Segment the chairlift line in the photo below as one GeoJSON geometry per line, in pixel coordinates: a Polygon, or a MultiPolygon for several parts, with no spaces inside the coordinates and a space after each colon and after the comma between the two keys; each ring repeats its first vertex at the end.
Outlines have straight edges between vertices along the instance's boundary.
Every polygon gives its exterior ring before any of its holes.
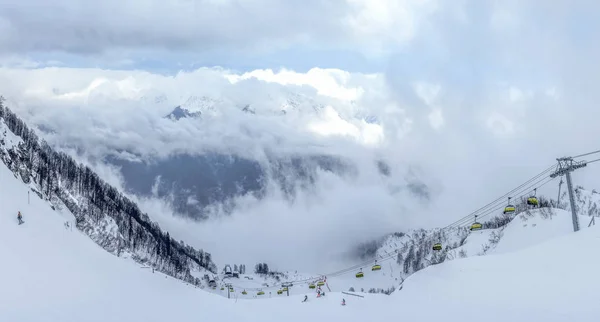
{"type": "MultiPolygon", "coordinates": [[[[550,182],[554,180],[553,178],[541,178],[543,179],[539,180],[531,186],[526,188],[527,189],[520,192],[524,192],[520,195],[516,197],[521,198],[529,194],[531,190],[529,190],[533,187],[540,188],[550,182]],[[541,182],[545,180],[547,181],[542,183],[541,182]]],[[[457,228],[466,224],[471,220],[468,216],[463,218],[463,220],[459,222],[461,223],[455,224],[450,226],[450,225],[443,228],[441,229],[456,228],[457,228]]],[[[479,217],[479,218],[488,216],[495,213],[504,207],[506,207],[502,205],[500,205],[493,209],[491,209],[485,213],[477,216],[479,217]]]]}
{"type": "MultiPolygon", "coordinates": [[[[501,206],[494,209],[493,209],[487,213],[480,216],[478,217],[485,217],[495,213],[501,209],[502,209],[503,206],[501,206]]],[[[547,184],[548,183],[554,180],[554,178],[548,178],[550,179],[546,179],[546,181],[538,185],[538,188],[540,188],[547,184]]],[[[518,197],[523,197],[527,195],[528,193],[529,192],[525,193],[524,193],[518,197]]],[[[543,179],[538,182],[545,180],[543,179]]]]}
{"type": "Polygon", "coordinates": [[[600,161],[600,157],[599,159],[597,159],[590,161],[586,161],[587,164],[600,161]]]}
{"type": "MultiPolygon", "coordinates": [[[[500,205],[498,208],[498,202],[510,195],[517,195],[517,198],[527,196],[532,197],[531,192],[533,187],[533,195],[534,197],[538,189],[555,179],[553,178],[545,177],[538,179],[543,176],[555,168],[556,164],[554,164],[548,168],[504,195],[451,224],[440,229],[445,230],[451,228],[457,228],[463,226],[469,222],[473,222],[469,227],[472,230],[478,230],[483,228],[481,223],[477,220],[495,213],[501,209],[507,207],[507,205],[500,205]]],[[[384,256],[380,255],[378,259],[370,260],[327,274],[321,276],[337,277],[360,269],[356,274],[356,278],[360,278],[364,277],[363,267],[373,264],[372,271],[380,270],[380,265],[376,262],[385,262],[397,256],[398,250],[384,256]],[[379,265],[379,269],[375,268],[379,265]]],[[[284,282],[287,283],[309,284],[309,288],[315,288],[314,277],[284,282]]],[[[245,288],[251,290],[258,290],[257,295],[264,295],[263,288],[245,288]]],[[[434,250],[441,250],[442,246],[440,242],[433,245],[434,250]]],[[[283,283],[278,283],[266,288],[268,289],[280,287],[283,283]]],[[[588,163],[600,161],[600,159],[587,162],[588,163]]],[[[599,151],[588,153],[587,155],[600,152],[599,151]]],[[[511,197],[508,197],[510,202],[511,197]]]]}
{"type": "Polygon", "coordinates": [[[578,158],[589,155],[593,154],[600,153],[600,150],[596,150],[598,151],[594,151],[586,153],[571,157],[572,158],[578,158]]]}
{"type": "MultiPolygon", "coordinates": [[[[530,193],[531,189],[534,187],[539,188],[544,185],[553,180],[551,177],[547,182],[540,184],[540,183],[549,178],[543,178],[529,186],[524,188],[525,189],[521,189],[516,193],[523,193],[516,198],[522,197],[530,193]]],[[[458,220],[452,224],[442,228],[442,229],[446,229],[452,227],[457,227],[462,226],[468,223],[472,219],[470,219],[472,215],[468,215],[458,220]]],[[[483,213],[478,215],[478,217],[483,217],[487,216],[492,213],[493,213],[506,206],[496,206],[496,208],[490,209],[483,213]]]]}
{"type": "Polygon", "coordinates": [[[548,168],[532,178],[528,180],[524,183],[505,194],[497,199],[478,209],[472,212],[468,215],[447,226],[448,227],[452,226],[455,224],[460,222],[466,218],[468,218],[478,213],[483,211],[487,208],[491,207],[506,197],[510,195],[515,193],[515,191],[520,190],[524,186],[534,181],[545,174],[551,171],[556,168],[556,162],[548,168]]]}

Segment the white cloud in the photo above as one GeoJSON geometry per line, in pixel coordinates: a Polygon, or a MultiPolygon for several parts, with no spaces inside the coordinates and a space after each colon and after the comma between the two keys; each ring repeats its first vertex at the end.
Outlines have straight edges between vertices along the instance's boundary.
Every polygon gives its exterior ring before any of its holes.
{"type": "Polygon", "coordinates": [[[487,125],[492,133],[497,136],[508,136],[513,135],[515,130],[513,122],[503,115],[499,113],[495,112],[491,115],[490,115],[487,121],[487,125]]]}
{"type": "Polygon", "coordinates": [[[437,8],[436,1],[390,0],[380,0],[376,1],[368,0],[346,0],[351,8],[350,12],[343,20],[356,37],[357,42],[366,44],[365,51],[371,55],[378,55],[395,49],[411,40],[414,36],[422,18],[434,12],[437,8]]]}
{"type": "Polygon", "coordinates": [[[545,94],[555,100],[556,100],[560,98],[560,94],[558,93],[556,88],[554,87],[550,88],[545,91],[545,94]]]}
{"type": "Polygon", "coordinates": [[[423,82],[416,82],[413,86],[417,94],[426,104],[430,106],[434,104],[440,92],[441,88],[439,84],[431,84],[423,82]]]}
{"type": "Polygon", "coordinates": [[[434,108],[429,115],[429,120],[431,125],[435,130],[439,129],[443,126],[444,122],[442,111],[442,110],[438,108],[434,108]]]}
{"type": "Polygon", "coordinates": [[[534,94],[533,91],[529,90],[525,91],[513,86],[510,86],[508,90],[509,94],[509,98],[511,102],[516,103],[521,101],[526,100],[532,99],[534,94]]]}
{"type": "MultiPolygon", "coordinates": [[[[308,85],[315,88],[318,94],[331,97],[342,100],[350,101],[359,99],[364,90],[360,87],[347,87],[350,80],[350,73],[345,71],[334,69],[328,69],[312,68],[306,73],[299,73],[289,70],[283,69],[276,73],[272,70],[256,70],[239,75],[231,74],[226,76],[232,83],[251,78],[284,85],[308,85]]],[[[377,77],[377,75],[365,75],[365,77],[373,76],[377,77]]]]}

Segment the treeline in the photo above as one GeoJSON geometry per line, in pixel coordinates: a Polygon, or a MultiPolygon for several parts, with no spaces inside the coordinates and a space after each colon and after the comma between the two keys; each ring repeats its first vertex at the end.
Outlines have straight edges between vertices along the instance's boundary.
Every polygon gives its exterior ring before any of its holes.
{"type": "Polygon", "coordinates": [[[234,268],[233,271],[235,272],[239,272],[239,274],[245,274],[246,272],[246,268],[245,264],[240,264],[239,266],[236,264],[234,264],[234,268]]]}
{"type": "MultiPolygon", "coordinates": [[[[391,287],[386,289],[380,288],[370,288],[368,291],[368,293],[375,294],[380,294],[378,293],[389,295],[395,291],[397,289],[393,286],[391,287]]],[[[348,291],[351,292],[356,292],[354,288],[355,287],[350,287],[348,291]]],[[[364,288],[361,288],[360,292],[365,293],[365,292],[364,288]]]]}
{"type": "Polygon", "coordinates": [[[255,266],[255,270],[253,271],[257,274],[269,274],[269,267],[267,263],[258,263],[255,266]]]}
{"type": "Polygon", "coordinates": [[[151,221],[147,214],[141,212],[137,205],[103,180],[87,166],[78,163],[65,153],[55,151],[8,108],[3,105],[0,96],[0,116],[10,131],[21,138],[24,142],[15,147],[7,149],[7,154],[2,153],[1,157],[6,165],[14,172],[18,172],[27,184],[32,178],[48,201],[58,198],[76,216],[76,226],[107,250],[119,255],[123,252],[129,252],[136,261],[141,262],[167,274],[197,285],[201,280],[192,276],[189,270],[201,267],[215,273],[217,269],[211,258],[211,254],[200,249],[195,249],[181,241],[177,241],[170,237],[169,233],[161,230],[157,223],[151,221]],[[118,234],[105,230],[98,234],[99,223],[113,222],[118,228],[118,234]]]}

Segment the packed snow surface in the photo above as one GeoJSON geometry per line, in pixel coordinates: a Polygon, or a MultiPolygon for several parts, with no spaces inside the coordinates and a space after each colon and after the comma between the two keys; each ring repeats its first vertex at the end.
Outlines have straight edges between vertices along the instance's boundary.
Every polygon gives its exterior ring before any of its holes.
{"type": "Polygon", "coordinates": [[[311,320],[344,321],[400,320],[423,321],[598,321],[596,294],[600,284],[596,266],[600,261],[596,255],[600,232],[596,225],[572,234],[569,213],[557,209],[553,217],[546,219],[537,214],[525,221],[516,217],[504,230],[505,234],[495,250],[486,255],[457,259],[429,267],[414,274],[405,281],[402,289],[390,295],[360,293],[364,298],[344,294],[338,291],[328,292],[324,298],[318,298],[304,286],[294,286],[293,296],[266,295],[264,300],[241,299],[238,288],[230,300],[142,267],[130,259],[117,257],[104,250],[79,231],[65,227],[65,222],[73,223],[73,216],[65,210],[61,212],[53,211],[48,203],[32,193],[29,202],[27,195],[29,187],[16,178],[4,165],[0,165],[0,259],[0,321],[14,322],[23,321],[71,322],[92,321],[162,321],[307,321],[311,320]],[[16,215],[19,209],[23,214],[25,223],[18,226],[16,215]],[[307,303],[301,303],[305,293],[310,297],[307,303]],[[347,306],[339,305],[343,297],[347,306]]]}

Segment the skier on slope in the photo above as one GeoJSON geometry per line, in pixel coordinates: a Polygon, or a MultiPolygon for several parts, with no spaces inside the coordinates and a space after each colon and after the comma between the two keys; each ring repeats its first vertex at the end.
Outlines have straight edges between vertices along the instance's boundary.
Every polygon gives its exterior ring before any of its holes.
{"type": "Polygon", "coordinates": [[[19,225],[23,223],[22,216],[19,210],[18,213],[17,218],[19,222],[19,225]]]}
{"type": "Polygon", "coordinates": [[[346,305],[345,300],[346,299],[342,299],[342,305],[345,306],[346,305]]]}
{"type": "Polygon", "coordinates": [[[305,297],[303,301],[304,302],[306,302],[308,300],[308,296],[306,294],[305,297]]]}

